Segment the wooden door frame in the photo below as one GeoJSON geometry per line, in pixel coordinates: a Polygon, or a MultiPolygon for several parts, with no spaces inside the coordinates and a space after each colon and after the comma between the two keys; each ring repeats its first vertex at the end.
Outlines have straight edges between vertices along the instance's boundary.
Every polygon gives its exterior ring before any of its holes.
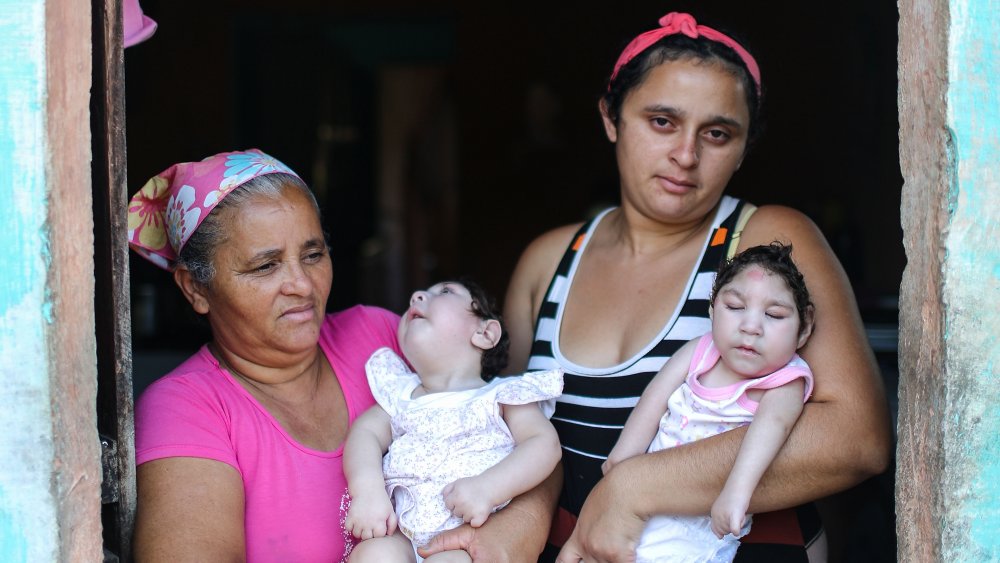
{"type": "Polygon", "coordinates": [[[104,476],[102,491],[102,515],[105,561],[130,561],[132,535],[136,504],[132,379],[131,328],[126,209],[128,204],[126,164],[124,60],[122,9],[121,0],[97,0],[92,4],[93,38],[93,82],[91,106],[93,206],[94,220],[95,321],[98,376],[97,410],[104,476]]]}

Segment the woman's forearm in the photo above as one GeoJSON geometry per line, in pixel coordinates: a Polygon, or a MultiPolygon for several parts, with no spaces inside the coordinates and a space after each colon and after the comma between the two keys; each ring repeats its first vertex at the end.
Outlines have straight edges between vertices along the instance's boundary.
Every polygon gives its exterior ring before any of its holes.
{"type": "MultiPolygon", "coordinates": [[[[808,404],[785,444],[758,484],[750,503],[750,512],[764,512],[795,506],[846,489],[881,470],[878,451],[884,447],[878,432],[852,432],[834,406],[822,404],[808,404]]],[[[608,487],[640,517],[662,514],[704,515],[709,513],[712,503],[723,487],[747,429],[743,427],[706,439],[647,455],[637,456],[619,464],[605,479],[604,487],[608,487]],[[670,494],[651,494],[652,491],[669,491],[670,494]]]]}

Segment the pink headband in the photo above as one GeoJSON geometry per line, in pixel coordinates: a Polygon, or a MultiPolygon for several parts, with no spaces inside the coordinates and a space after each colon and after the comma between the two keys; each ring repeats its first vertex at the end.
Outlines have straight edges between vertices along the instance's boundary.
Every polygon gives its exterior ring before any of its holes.
{"type": "Polygon", "coordinates": [[[621,68],[652,45],[664,37],[680,33],[693,39],[701,37],[726,45],[734,50],[747,67],[756,85],[759,95],[761,87],[760,70],[755,60],[749,52],[733,39],[718,31],[703,25],[698,25],[693,16],[686,13],[672,12],[660,18],[659,23],[661,27],[641,34],[630,42],[618,58],[609,82],[613,82],[621,68]]]}
{"type": "Polygon", "coordinates": [[[257,149],[221,153],[197,162],[188,162],[175,164],[151,179],[133,196],[128,205],[128,227],[129,243],[133,250],[163,269],[172,270],[178,255],[191,236],[214,208],[237,187],[258,176],[275,173],[298,175],[281,162],[257,149]]]}

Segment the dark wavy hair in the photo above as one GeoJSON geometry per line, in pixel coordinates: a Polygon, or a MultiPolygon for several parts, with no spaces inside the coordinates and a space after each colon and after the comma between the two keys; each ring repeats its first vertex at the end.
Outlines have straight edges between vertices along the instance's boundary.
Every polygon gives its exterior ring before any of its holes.
{"type": "Polygon", "coordinates": [[[768,245],[762,245],[749,248],[723,263],[716,276],[711,293],[711,301],[713,305],[720,290],[732,281],[734,277],[751,265],[757,265],[782,278],[792,293],[800,322],[800,332],[805,329],[807,320],[812,320],[813,306],[803,276],[791,258],[792,246],[775,241],[768,245]]]}
{"type": "MultiPolygon", "coordinates": [[[[632,90],[642,85],[652,69],[668,61],[693,60],[705,64],[716,64],[739,80],[743,87],[750,119],[747,135],[747,151],[758,138],[762,129],[760,111],[762,103],[762,95],[758,93],[758,88],[745,63],[731,47],[703,37],[691,38],[680,33],[664,37],[636,56],[621,68],[602,98],[611,119],[617,126],[623,101],[632,90]]],[[[744,42],[727,32],[725,32],[745,46],[744,42]]]]}
{"type": "Polygon", "coordinates": [[[481,376],[483,380],[490,381],[495,377],[507,366],[509,359],[509,353],[510,339],[494,299],[477,283],[467,277],[460,277],[455,281],[467,289],[472,299],[471,310],[479,318],[485,320],[497,320],[501,327],[501,333],[500,338],[494,347],[483,351],[481,363],[481,376]]]}

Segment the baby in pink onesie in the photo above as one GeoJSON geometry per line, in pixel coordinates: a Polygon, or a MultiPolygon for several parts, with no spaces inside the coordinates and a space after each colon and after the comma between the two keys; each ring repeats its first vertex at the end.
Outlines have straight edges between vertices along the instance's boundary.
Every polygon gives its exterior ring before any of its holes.
{"type": "Polygon", "coordinates": [[[791,247],[776,243],[747,249],[721,267],[712,289],[711,332],[689,341],[663,366],[644,391],[602,468],[606,472],[627,458],[692,442],[744,425],[750,425],[724,487],[708,516],[654,515],[647,523],[636,552],[637,562],[668,561],[725,563],[733,560],[741,538],[750,529],[749,500],[760,479],[784,443],[812,390],[813,375],[796,351],[805,344],[813,328],[813,309],[803,277],[791,259],[791,247]]]}

